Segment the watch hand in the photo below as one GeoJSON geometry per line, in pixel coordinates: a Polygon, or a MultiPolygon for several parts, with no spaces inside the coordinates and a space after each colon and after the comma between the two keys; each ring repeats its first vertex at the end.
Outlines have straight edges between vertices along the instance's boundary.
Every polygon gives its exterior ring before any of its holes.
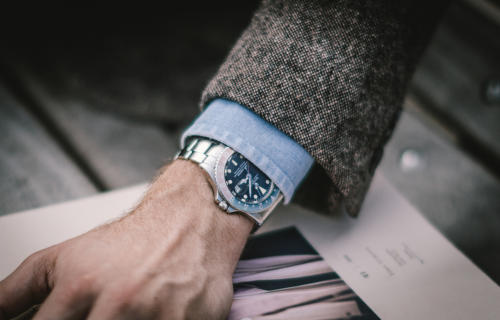
{"type": "Polygon", "coordinates": [[[249,195],[250,199],[252,197],[252,193],[251,189],[252,185],[251,175],[249,173],[247,176],[249,179],[248,185],[249,189],[249,195]]]}
{"type": "Polygon", "coordinates": [[[257,183],[259,182],[254,182],[253,185],[261,196],[263,195],[262,191],[259,189],[261,189],[259,184],[257,183]]]}
{"type": "Polygon", "coordinates": [[[241,185],[242,184],[248,180],[248,176],[240,180],[237,184],[237,186],[241,185]]]}
{"type": "Polygon", "coordinates": [[[260,194],[260,196],[262,196],[267,193],[268,190],[267,190],[264,188],[260,186],[258,182],[254,182],[254,185],[256,189],[257,189],[260,194]]]}

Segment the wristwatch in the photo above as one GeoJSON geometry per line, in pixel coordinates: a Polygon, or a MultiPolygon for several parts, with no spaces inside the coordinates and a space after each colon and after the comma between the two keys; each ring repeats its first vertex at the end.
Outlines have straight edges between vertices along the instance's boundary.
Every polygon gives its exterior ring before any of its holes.
{"type": "Polygon", "coordinates": [[[282,194],[278,188],[269,177],[242,155],[221,143],[213,140],[201,137],[192,137],[187,142],[186,146],[177,154],[175,158],[190,160],[200,165],[209,175],[213,183],[214,187],[215,201],[221,209],[229,213],[242,213],[253,221],[256,225],[255,229],[262,225],[276,206],[283,198],[282,194]]]}

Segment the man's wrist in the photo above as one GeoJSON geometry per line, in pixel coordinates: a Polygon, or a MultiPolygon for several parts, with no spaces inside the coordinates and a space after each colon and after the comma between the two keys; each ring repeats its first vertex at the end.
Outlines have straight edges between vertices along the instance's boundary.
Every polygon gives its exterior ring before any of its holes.
{"type": "Polygon", "coordinates": [[[178,231],[197,235],[207,242],[208,246],[214,249],[214,258],[226,264],[227,271],[232,273],[253,226],[253,222],[238,214],[228,214],[220,209],[215,203],[213,189],[205,172],[195,163],[185,160],[175,160],[164,169],[154,182],[141,203],[132,215],[137,215],[143,223],[151,223],[160,228],[165,235],[174,234],[178,231]],[[176,210],[165,210],[165,208],[173,208],[176,210]]]}

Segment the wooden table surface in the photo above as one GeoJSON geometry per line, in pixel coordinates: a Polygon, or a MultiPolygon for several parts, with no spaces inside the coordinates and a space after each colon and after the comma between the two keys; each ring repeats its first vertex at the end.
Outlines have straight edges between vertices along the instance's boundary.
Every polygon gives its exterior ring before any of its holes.
{"type": "MultiPolygon", "coordinates": [[[[176,153],[180,133],[197,112],[197,102],[200,90],[223,59],[225,53],[246,23],[254,3],[244,9],[231,7],[233,19],[214,22],[200,12],[173,15],[159,31],[144,38],[140,32],[126,41],[121,38],[89,48],[93,43],[87,39],[78,45],[61,45],[60,39],[32,39],[32,47],[14,43],[0,53],[0,215],[82,197],[150,180],[161,166],[176,153]],[[190,18],[198,20],[197,29],[189,22],[190,18]]],[[[457,2],[447,12],[421,62],[410,87],[402,117],[390,142],[379,170],[444,234],[494,280],[500,284],[500,104],[483,100],[482,91],[491,80],[500,79],[500,23],[481,13],[467,3],[457,2]]],[[[211,15],[225,15],[215,10],[211,15]]]]}

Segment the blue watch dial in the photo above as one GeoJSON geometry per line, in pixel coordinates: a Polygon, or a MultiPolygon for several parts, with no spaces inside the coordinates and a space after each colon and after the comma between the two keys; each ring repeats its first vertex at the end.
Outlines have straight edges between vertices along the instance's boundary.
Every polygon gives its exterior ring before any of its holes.
{"type": "Polygon", "coordinates": [[[263,205],[270,196],[272,194],[276,193],[276,188],[272,181],[261,171],[240,154],[235,152],[229,158],[226,163],[224,170],[224,175],[225,183],[229,190],[236,200],[246,207],[249,206],[263,205]]]}

